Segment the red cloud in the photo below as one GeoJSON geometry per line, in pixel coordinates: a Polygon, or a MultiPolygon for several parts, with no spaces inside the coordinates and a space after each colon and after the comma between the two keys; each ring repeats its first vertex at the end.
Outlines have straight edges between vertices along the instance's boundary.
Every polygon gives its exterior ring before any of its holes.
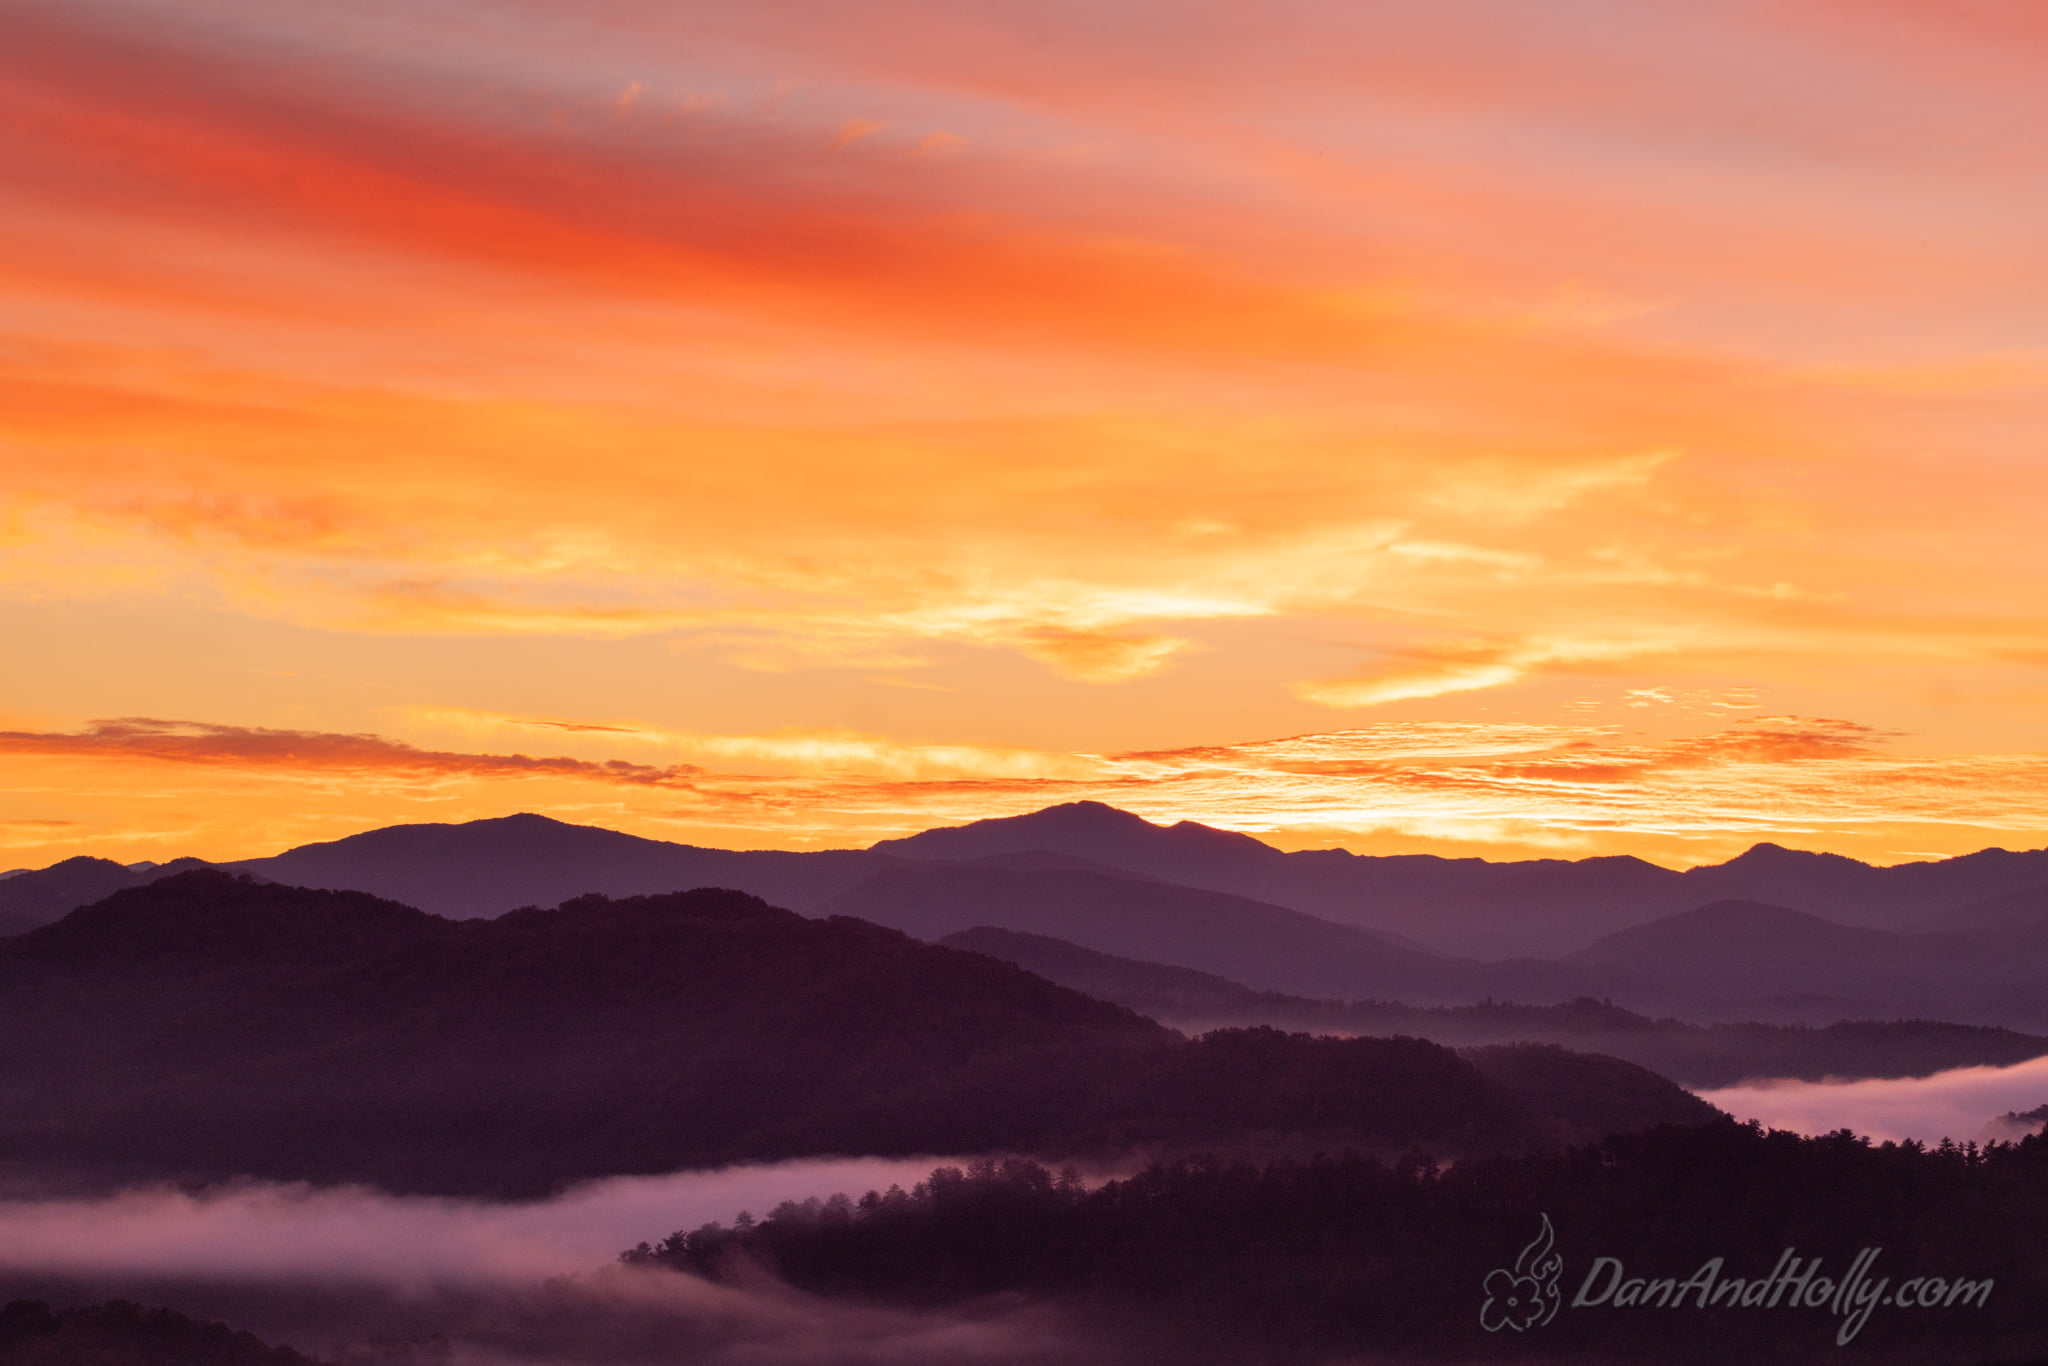
{"type": "Polygon", "coordinates": [[[590,761],[561,756],[492,755],[426,750],[375,735],[327,733],[142,718],[98,720],[77,732],[0,732],[0,753],[149,760],[223,767],[323,772],[377,772],[460,777],[554,777],[668,788],[690,788],[688,778],[701,770],[689,765],[653,766],[617,760],[590,761]]]}

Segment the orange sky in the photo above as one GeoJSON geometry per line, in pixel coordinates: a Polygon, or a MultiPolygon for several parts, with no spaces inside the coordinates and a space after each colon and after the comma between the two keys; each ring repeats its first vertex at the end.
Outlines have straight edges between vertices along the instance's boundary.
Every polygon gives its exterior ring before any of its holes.
{"type": "Polygon", "coordinates": [[[2026,0],[1868,0],[1194,4],[859,0],[79,1],[0,14],[0,868],[73,855],[245,857],[377,825],[534,811],[669,838],[746,847],[843,845],[1084,796],[1303,844],[1506,856],[1632,852],[1673,865],[1720,859],[1763,837],[1883,861],[2048,842],[2048,546],[2039,532],[2048,428],[2048,17],[2026,0]]]}

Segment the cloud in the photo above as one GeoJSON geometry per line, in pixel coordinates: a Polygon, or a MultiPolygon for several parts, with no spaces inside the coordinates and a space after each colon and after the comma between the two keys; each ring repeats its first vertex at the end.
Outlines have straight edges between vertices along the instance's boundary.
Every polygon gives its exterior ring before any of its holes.
{"type": "MultiPolygon", "coordinates": [[[[157,721],[107,721],[76,731],[0,731],[15,790],[32,801],[54,792],[93,820],[40,838],[48,850],[159,859],[186,853],[233,859],[404,819],[459,820],[529,809],[655,837],[735,847],[851,847],[928,828],[1086,799],[1114,804],[1161,823],[1187,819],[1267,837],[1287,847],[1336,844],[1364,852],[1443,852],[1489,856],[1627,851],[1679,864],[1727,859],[1758,840],[1847,852],[1882,863],[2027,839],[2048,822],[2048,757],[1893,753],[1885,731],[1850,720],[1777,715],[1659,741],[1604,726],[1513,723],[1393,723],[1246,743],[1096,754],[982,745],[912,744],[866,733],[822,729],[722,735],[606,720],[532,719],[458,708],[398,710],[407,730],[475,737],[541,732],[583,753],[546,758],[431,747],[380,737],[157,721]],[[218,825],[192,822],[208,806],[231,814],[218,825]]],[[[11,840],[20,861],[39,840],[24,830],[11,840]]]]}
{"type": "Polygon", "coordinates": [[[252,769],[289,775],[328,776],[339,773],[393,774],[424,779],[568,778],[651,787],[687,787],[695,769],[684,764],[658,767],[618,760],[588,761],[562,757],[473,754],[426,750],[372,734],[352,735],[145,718],[123,718],[94,722],[79,732],[0,731],[0,753],[153,762],[252,769]]]}
{"type": "Polygon", "coordinates": [[[1507,686],[1543,670],[1613,669],[1617,664],[1671,651],[1671,644],[1636,641],[1537,637],[1519,641],[1457,643],[1413,648],[1395,653],[1392,665],[1367,678],[1296,684],[1295,691],[1308,700],[1335,707],[1362,707],[1507,686]]]}
{"type": "Polygon", "coordinates": [[[1561,510],[1582,499],[1606,490],[1644,488],[1660,468],[1677,458],[1677,453],[1667,451],[1633,455],[1576,465],[1569,464],[1532,470],[1508,461],[1483,462],[1454,472],[1426,499],[1471,520],[1497,524],[1503,521],[1524,521],[1561,510]]]}
{"type": "Polygon", "coordinates": [[[539,729],[607,741],[672,750],[708,764],[735,765],[818,774],[862,774],[893,779],[974,777],[1033,779],[1079,779],[1101,775],[1102,762],[1089,756],[1008,747],[909,743],[852,731],[787,729],[772,734],[714,735],[649,725],[601,724],[529,718],[457,708],[409,707],[398,713],[411,726],[481,735],[539,729]]]}
{"type": "Polygon", "coordinates": [[[16,115],[0,154],[0,635],[42,643],[4,699],[26,734],[66,735],[88,715],[287,717],[308,736],[351,732],[390,678],[431,677],[402,695],[546,717],[649,716],[661,729],[754,744],[690,762],[769,773],[602,770],[596,732],[559,731],[562,762],[432,749],[292,762],[221,735],[60,746],[14,752],[10,814],[83,822],[50,839],[275,840],[536,803],[654,832],[759,844],[856,840],[1084,793],[1319,840],[1647,851],[1682,861],[1746,837],[1842,839],[1868,855],[1989,839],[2038,813],[2039,502],[2041,206],[2031,188],[2042,94],[2018,18],[1917,4],[1684,7],[1647,24],[1626,0],[1590,0],[1592,42],[1567,41],[1546,7],[1482,0],[1423,6],[1083,7],[816,0],[281,6],[248,0],[81,0],[0,14],[0,97],[16,115]],[[1243,755],[1169,774],[1151,757],[1104,776],[1094,755],[1311,730],[1323,705],[1429,725],[1490,713],[1573,720],[1560,692],[1592,676],[1680,700],[1637,709],[1668,730],[1735,679],[1788,708],[1914,732],[1917,758],[1810,730],[1672,746],[1638,738],[1505,761],[1402,758],[1359,739],[1255,789],[1243,755]],[[288,812],[264,783],[317,772],[392,777],[288,812]],[[109,657],[106,642],[147,636],[149,669],[109,657]],[[147,790],[93,756],[155,764],[147,790]]]}

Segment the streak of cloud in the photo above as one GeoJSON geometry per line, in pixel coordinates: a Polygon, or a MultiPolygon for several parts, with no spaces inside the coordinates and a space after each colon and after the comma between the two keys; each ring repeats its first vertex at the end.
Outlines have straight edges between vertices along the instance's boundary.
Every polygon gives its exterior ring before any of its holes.
{"type": "Polygon", "coordinates": [[[695,770],[686,764],[657,767],[618,760],[588,761],[565,757],[471,754],[427,750],[373,735],[350,735],[143,718],[101,720],[78,732],[0,731],[0,753],[28,756],[104,758],[248,769],[280,774],[324,777],[337,773],[394,775],[425,780],[551,777],[646,786],[685,787],[695,770]]]}
{"type": "MultiPolygon", "coordinates": [[[[1500,856],[1575,855],[1621,846],[1679,865],[1729,858],[1758,840],[1848,850],[1882,863],[2027,839],[2048,823],[2048,758],[1892,753],[1889,734],[1847,719],[1771,715],[1668,741],[1626,737],[1616,727],[1482,723],[1386,724],[1258,742],[1104,754],[902,742],[846,730],[719,735],[616,720],[529,719],[457,708],[412,708],[397,713],[415,731],[472,739],[541,733],[592,757],[483,753],[383,738],[184,722],[107,721],[73,732],[0,732],[0,746],[25,778],[37,763],[58,765],[78,791],[105,783],[152,842],[176,840],[136,813],[204,800],[265,810],[258,818],[134,855],[244,857],[369,826],[363,798],[417,802],[402,818],[444,820],[530,809],[652,836],[740,847],[850,847],[923,829],[1085,799],[1115,804],[1161,824],[1186,819],[1253,834],[1287,847],[1335,844],[1365,852],[1439,851],[1500,856]],[[299,807],[282,811],[271,793],[286,784],[299,807]],[[252,828],[274,832],[253,848],[252,828]]],[[[17,830],[16,848],[105,851],[107,827],[87,822],[17,830]]]]}

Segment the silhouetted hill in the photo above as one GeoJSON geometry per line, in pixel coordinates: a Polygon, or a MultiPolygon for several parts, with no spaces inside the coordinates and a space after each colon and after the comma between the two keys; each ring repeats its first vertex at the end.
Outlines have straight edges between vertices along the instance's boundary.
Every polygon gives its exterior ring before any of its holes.
{"type": "Polygon", "coordinates": [[[1690,903],[1721,899],[1761,901],[1807,911],[1845,924],[1896,930],[1913,930],[1934,916],[2007,893],[2048,884],[2048,850],[2016,852],[1993,848],[1955,858],[1877,867],[1836,854],[1792,850],[1764,842],[1725,864],[1692,868],[1684,873],[1690,903]]]}
{"type": "Polygon", "coordinates": [[[1745,901],[1718,901],[1612,934],[1570,956],[1578,962],[1653,966],[1661,970],[1676,957],[1710,955],[1747,966],[1765,967],[1786,961],[1804,963],[1831,956],[1857,956],[1890,950],[1902,942],[1897,935],[1839,924],[1789,908],[1745,901]]]}
{"type": "MultiPolygon", "coordinates": [[[[1012,1150],[1118,1153],[1133,1144],[1212,1144],[1255,1135],[1398,1145],[1423,1140],[1464,1148],[1524,1143],[1585,1127],[1582,1116],[1502,1089],[1444,1048],[1418,1040],[1316,1040],[1261,1030],[1188,1041],[1125,1009],[1063,988],[994,958],[930,945],[855,918],[808,919],[737,891],[714,889],[615,900],[595,895],[487,920],[450,921],[362,893],[299,889],[206,870],[126,890],[0,947],[0,1095],[36,1097],[0,1111],[0,1165],[95,1183],[240,1175],[377,1184],[402,1190],[534,1195],[576,1178],[818,1154],[1012,1150]]],[[[1674,1094],[1645,1099],[1644,1123],[1683,1103],[1674,1094]]]]}
{"type": "Polygon", "coordinates": [[[1718,1110],[1649,1069],[1622,1059],[1568,1050],[1556,1044],[1520,1042],[1468,1048],[1460,1051],[1482,1074],[1529,1108],[1557,1116],[1559,1142],[1585,1142],[1615,1132],[1645,1127],[1641,1116],[1655,1114],[1657,1123],[1681,1124],[1698,1123],[1722,1117],[1718,1110]]]}
{"type": "Polygon", "coordinates": [[[320,1366],[315,1360],[285,1346],[272,1346],[219,1322],[200,1322],[170,1310],[117,1301],[52,1311],[45,1302],[18,1300],[0,1307],[0,1366],[320,1366]]]}
{"type": "Polygon", "coordinates": [[[2048,922],[2048,885],[1995,895],[1933,916],[1911,928],[1925,932],[1996,930],[2029,926],[2048,922]]]}
{"type": "Polygon", "coordinates": [[[1054,936],[1101,952],[1220,974],[1259,987],[1314,994],[1404,994],[1430,997],[1468,989],[1475,965],[1457,964],[1385,941],[1360,929],[1321,920],[1293,910],[1223,893],[1070,869],[1014,869],[978,863],[945,863],[891,867],[821,905],[820,912],[853,915],[934,940],[962,930],[988,926],[1054,936]]]}
{"type": "Polygon", "coordinates": [[[1753,1022],[1702,1025],[1646,1016],[1589,996],[1550,1005],[1503,1002],[1442,1006],[1370,1000],[1323,1000],[1259,991],[1214,975],[1107,955],[1050,937],[984,927],[948,936],[944,943],[1006,959],[1060,984],[1130,1007],[1176,1027],[1192,1031],[1254,1024],[1328,1034],[1416,1036],[1454,1047],[1524,1042],[1557,1044],[1584,1053],[1607,1055],[1635,1063],[1688,1087],[1720,1087],[1755,1078],[1915,1078],[1965,1066],[2006,1066],[2048,1054],[2048,1036],[1992,1027],[1921,1020],[1847,1021],[1821,1027],[1753,1022]]]}
{"type": "MultiPolygon", "coordinates": [[[[57,1087],[72,1106],[0,1115],[0,1156],[144,1174],[253,1174],[453,1189],[541,1191],[568,1177],[876,1145],[860,1124],[893,1090],[957,1072],[984,1056],[1160,1041],[1170,1037],[1149,1021],[982,957],[938,949],[854,920],[811,921],[737,892],[711,890],[614,902],[596,896],[487,921],[452,922],[361,894],[250,884],[220,873],[190,873],[117,895],[0,946],[0,1076],[11,1093],[57,1087]]],[[[933,1142],[953,1137],[935,1120],[933,1142]]]]}
{"type": "Polygon", "coordinates": [[[1361,857],[1342,850],[1282,852],[1251,837],[1185,821],[1164,828],[1099,802],[1076,802],[1017,817],[985,820],[876,844],[875,850],[915,859],[956,860],[1043,850],[1074,855],[1187,885],[1226,891],[1347,923],[1389,932],[1441,953],[1497,959],[1550,954],[1585,943],[1601,934],[1695,902],[1679,874],[1630,857],[1500,863],[1428,856],[1361,857]]]}
{"type": "Polygon", "coordinates": [[[1787,996],[1819,996],[1836,1002],[1842,1014],[1899,1013],[1925,1017],[1939,1016],[1945,1003],[1937,975],[1916,945],[1906,937],[1877,930],[1841,925],[1800,911],[1746,901],[1722,901],[1615,933],[1570,957],[1574,961],[1622,973],[1695,1003],[1717,1003],[1723,1016],[1755,1013],[1745,1006],[1787,996]]]}
{"type": "Polygon", "coordinates": [[[948,947],[978,952],[1009,961],[1052,981],[1162,1020],[1199,1019],[1217,1024],[1286,1024],[1277,1018],[1223,1020],[1219,1016],[1244,1002],[1270,996],[1293,1002],[1302,998],[1257,992],[1241,983],[1214,974],[1103,953],[1060,938],[989,926],[978,926],[944,936],[939,942],[948,947]]]}
{"type": "Polygon", "coordinates": [[[873,851],[911,860],[958,861],[1043,851],[1066,854],[1184,885],[1231,893],[1328,918],[1422,938],[1396,918],[1414,905],[1490,880],[1500,867],[1479,859],[1445,859],[1427,855],[1361,858],[1341,849],[1284,853],[1249,836],[1184,820],[1166,828],[1100,802],[1082,800],[1015,817],[993,818],[877,843],[873,851]]]}
{"type": "Polygon", "coordinates": [[[1166,881],[1147,874],[1094,861],[1076,856],[1041,850],[1031,850],[1018,853],[995,854],[957,861],[976,867],[1030,871],[1079,871],[1137,881],[1156,882],[1166,881]]]}
{"type": "Polygon", "coordinates": [[[613,896],[656,894],[702,886],[731,887],[803,911],[873,872],[884,861],[858,850],[803,853],[707,849],[524,814],[457,824],[424,824],[387,827],[331,842],[301,846],[278,856],[222,865],[296,886],[366,891],[454,919],[493,916],[522,905],[553,904],[590,892],[613,896]]]}
{"type": "MultiPolygon", "coordinates": [[[[809,914],[847,912],[933,938],[981,924],[1055,935],[1105,952],[1220,974],[1256,987],[1316,997],[1392,996],[1419,1005],[1501,998],[1549,1004],[1582,995],[1611,996],[1636,1009],[1683,1012],[1697,1018],[1824,1022],[1855,1017],[1945,1014],[1962,1021],[2048,1027],[2048,1001],[2025,992],[2008,963],[2037,961],[2029,941],[1970,940],[1967,936],[2024,932],[2048,883],[2048,852],[1985,851],[1962,858],[1887,868],[1762,843],[1728,864],[1678,873],[1627,857],[1501,863],[1422,856],[1363,857],[1330,850],[1283,853],[1247,836],[1185,822],[1164,828],[1100,803],[1084,802],[882,842],[873,849],[806,852],[708,850],[526,815],[461,824],[392,827],[233,866],[292,885],[361,890],[456,918],[495,915],[522,904],[554,904],[587,892],[623,897],[708,885],[729,886],[809,914]],[[1677,944],[1631,956],[1613,936],[1696,910],[1713,898],[1778,906],[1860,931],[1906,925],[1925,931],[1911,947],[1868,939],[1800,950],[1795,922],[1707,935],[1701,972],[1683,972],[1677,944]],[[1752,975],[1732,956],[1743,943],[1756,948],[1752,975]]],[[[165,871],[77,860],[0,880],[0,929],[48,920],[102,888],[160,877],[165,871]]]]}
{"type": "Polygon", "coordinates": [[[1628,857],[1502,862],[1417,855],[1361,857],[1339,849],[1283,852],[1250,837],[1187,822],[1163,828],[1100,803],[1082,801],[1016,817],[985,820],[880,843],[874,849],[909,859],[955,860],[1040,850],[1068,854],[1183,884],[1223,891],[1403,937],[1436,952],[1492,959],[1563,956],[1617,930],[1721,899],[1767,902],[1864,927],[1904,929],[1939,913],[2004,893],[2048,885],[2048,851],[1987,850],[1958,858],[1878,868],[1843,857],[1760,844],[1728,863],[1675,872],[1628,857]]]}
{"type": "Polygon", "coordinates": [[[1719,902],[1619,932],[1572,956],[1570,962],[1617,975],[1634,995],[1685,1002],[1685,1012],[1701,1018],[1768,1018],[1771,1008],[1790,1001],[1801,1011],[1842,1019],[1886,1015],[2003,1023],[2038,1029],[2048,1022],[2048,1002],[2036,985],[2048,971],[2048,922],[1912,935],[1837,924],[1799,911],[1748,902],[1719,902]]]}
{"type": "Polygon", "coordinates": [[[0,881],[0,937],[20,933],[55,920],[74,909],[99,900],[123,888],[139,885],[203,865],[198,859],[182,859],[166,864],[133,868],[108,860],[82,856],[67,859],[40,870],[20,870],[0,881]]]}
{"type": "Polygon", "coordinates": [[[1499,866],[1483,886],[1433,897],[1425,911],[1428,931],[1422,941],[1447,952],[1480,958],[1549,957],[1599,936],[1642,922],[1664,910],[1696,903],[1679,874],[1630,856],[1607,856],[1574,861],[1545,860],[1499,866]]]}
{"type": "MultiPolygon", "coordinates": [[[[456,918],[496,915],[517,905],[553,903],[590,890],[610,895],[650,894],[699,885],[731,886],[807,913],[882,870],[905,863],[964,862],[1023,871],[1078,871],[1138,877],[1238,896],[1374,932],[1405,947],[1490,961],[1555,958],[1570,954],[1613,932],[1717,900],[1744,900],[1779,905],[1856,926],[1894,930],[1978,926],[1982,919],[1939,919],[1987,899],[2048,887],[2048,851],[1987,850],[1958,858],[1880,868],[1839,856],[1759,844],[1734,860],[1680,873],[1627,857],[1505,862],[1426,856],[1358,856],[1342,850],[1280,851],[1249,836],[1185,821],[1163,827],[1099,802],[1078,802],[877,843],[872,849],[800,853],[699,848],[524,815],[452,825],[397,826],[230,866],[294,885],[364,890],[456,918]]],[[[162,873],[74,861],[0,879],[0,932],[29,928],[110,891],[162,873]]]]}
{"type": "Polygon", "coordinates": [[[1185,820],[1165,828],[1101,802],[1081,801],[1057,805],[1021,816],[976,821],[965,826],[937,828],[901,839],[882,841],[871,847],[876,851],[917,859],[959,861],[1048,850],[1178,881],[1250,871],[1264,866],[1276,851],[1254,838],[1185,820]]]}

